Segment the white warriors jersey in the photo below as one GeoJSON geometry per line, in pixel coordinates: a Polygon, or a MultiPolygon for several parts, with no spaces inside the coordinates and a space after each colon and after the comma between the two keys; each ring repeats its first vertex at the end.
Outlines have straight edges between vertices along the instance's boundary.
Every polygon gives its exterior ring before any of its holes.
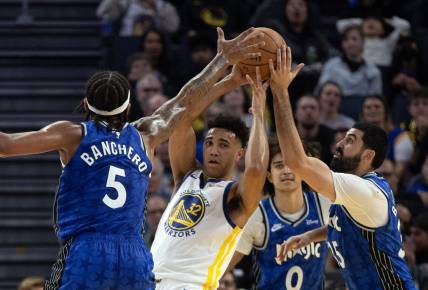
{"type": "Polygon", "coordinates": [[[235,181],[229,180],[208,179],[204,184],[202,170],[196,170],[187,175],[171,200],[160,221],[151,250],[154,262],[154,267],[153,271],[157,279],[168,279],[191,285],[199,285],[201,289],[206,290],[217,289],[219,281],[227,267],[234,253],[242,230],[232,222],[226,211],[227,195],[235,181]]]}

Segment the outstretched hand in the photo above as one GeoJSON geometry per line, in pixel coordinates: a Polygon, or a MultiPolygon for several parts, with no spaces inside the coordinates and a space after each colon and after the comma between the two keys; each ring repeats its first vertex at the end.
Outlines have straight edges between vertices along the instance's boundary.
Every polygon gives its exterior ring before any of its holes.
{"type": "Polygon", "coordinates": [[[292,236],[281,244],[282,245],[277,245],[277,255],[275,259],[277,263],[277,264],[281,265],[283,261],[284,261],[286,257],[288,252],[295,250],[297,250],[309,244],[310,242],[309,238],[305,234],[301,234],[301,235],[292,236]]]}
{"type": "Polygon", "coordinates": [[[291,68],[292,60],[291,49],[284,44],[279,48],[277,50],[277,60],[276,69],[272,59],[269,60],[270,76],[270,85],[273,90],[279,90],[283,88],[287,89],[291,83],[300,71],[305,65],[301,62],[293,71],[291,68]]]}
{"type": "Polygon", "coordinates": [[[260,72],[260,69],[257,65],[256,70],[256,82],[248,75],[246,75],[246,78],[252,90],[252,105],[250,109],[251,114],[255,114],[259,113],[262,117],[265,111],[266,101],[266,92],[268,85],[269,87],[269,82],[262,83],[260,72]]]}
{"type": "Polygon", "coordinates": [[[254,32],[255,28],[252,27],[243,32],[235,38],[230,40],[225,39],[223,30],[218,27],[217,30],[218,37],[217,44],[217,50],[218,54],[222,54],[227,60],[230,64],[236,64],[241,61],[247,59],[251,59],[256,58],[261,56],[261,52],[257,52],[257,49],[264,46],[265,42],[260,40],[264,37],[262,32],[256,33],[252,36],[246,39],[247,36],[254,32]]]}

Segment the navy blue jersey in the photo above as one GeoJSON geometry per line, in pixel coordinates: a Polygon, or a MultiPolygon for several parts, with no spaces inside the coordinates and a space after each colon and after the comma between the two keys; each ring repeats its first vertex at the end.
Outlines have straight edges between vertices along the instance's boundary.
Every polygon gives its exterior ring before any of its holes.
{"type": "Polygon", "coordinates": [[[260,205],[266,227],[265,228],[265,241],[261,248],[256,247],[255,254],[255,265],[256,289],[263,290],[309,289],[314,290],[323,289],[324,266],[327,252],[327,246],[325,242],[312,243],[309,245],[296,251],[289,252],[282,265],[278,265],[275,260],[276,254],[276,245],[281,244],[290,237],[301,234],[324,225],[321,207],[317,194],[310,192],[304,192],[305,211],[299,219],[291,221],[282,216],[276,208],[273,198],[268,198],[262,201],[260,205]]]}
{"type": "Polygon", "coordinates": [[[80,144],[69,163],[64,168],[61,176],[54,209],[55,228],[59,238],[64,241],[82,232],[93,232],[119,234],[140,234],[144,220],[144,214],[146,197],[152,165],[146,154],[141,134],[132,126],[127,123],[120,132],[109,130],[105,124],[98,124],[93,121],[83,122],[84,135],[80,144]]]}
{"type": "Polygon", "coordinates": [[[335,204],[330,207],[330,211],[328,233],[328,243],[333,255],[341,268],[342,273],[348,288],[351,290],[358,290],[365,289],[376,290],[381,289],[385,290],[396,289],[416,289],[404,258],[404,252],[401,247],[402,242],[399,227],[399,221],[395,204],[393,193],[389,185],[384,178],[374,173],[370,173],[362,177],[371,182],[380,189],[387,199],[388,205],[388,221],[386,225],[376,228],[370,228],[362,225],[355,221],[344,206],[335,204]]]}

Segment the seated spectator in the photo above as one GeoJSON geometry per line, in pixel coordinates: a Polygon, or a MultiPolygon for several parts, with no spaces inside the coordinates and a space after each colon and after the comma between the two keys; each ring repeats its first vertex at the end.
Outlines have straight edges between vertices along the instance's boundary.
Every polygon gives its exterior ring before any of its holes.
{"type": "Polygon", "coordinates": [[[219,286],[218,290],[237,290],[234,273],[230,271],[228,272],[226,272],[220,280],[219,282],[219,286]]]}
{"type": "Polygon", "coordinates": [[[153,114],[160,106],[169,100],[169,98],[162,94],[156,94],[147,99],[147,108],[143,111],[145,111],[145,116],[149,116],[153,114]]]}
{"type": "Polygon", "coordinates": [[[134,88],[135,88],[135,86],[136,82],[146,75],[153,72],[153,68],[151,64],[150,58],[146,54],[142,53],[135,53],[128,58],[128,71],[127,78],[134,88]]]}
{"type": "Polygon", "coordinates": [[[252,123],[252,116],[248,112],[248,104],[246,101],[247,97],[242,87],[237,87],[237,88],[227,93],[223,96],[222,101],[227,110],[232,112],[243,120],[248,127],[250,127],[252,123]]]}
{"type": "Polygon", "coordinates": [[[167,1],[163,0],[103,0],[99,5],[96,12],[97,16],[105,20],[112,21],[110,22],[120,21],[120,36],[143,36],[149,28],[155,28],[166,33],[173,33],[179,28],[180,20],[178,13],[174,6],[167,1]]]}
{"type": "Polygon", "coordinates": [[[330,59],[323,67],[319,81],[319,87],[328,80],[333,80],[339,84],[343,92],[343,96],[341,112],[350,117],[357,119],[364,96],[375,94],[382,94],[382,77],[380,71],[374,64],[364,61],[363,56],[364,37],[360,26],[349,26],[342,33],[342,43],[343,56],[330,59]]]}
{"type": "Polygon", "coordinates": [[[139,111],[141,116],[147,116],[147,112],[146,114],[148,100],[153,96],[157,94],[163,94],[163,85],[159,78],[156,74],[152,73],[145,76],[137,82],[135,96],[136,94],[136,99],[139,111]]]}
{"type": "Polygon", "coordinates": [[[382,175],[388,182],[395,196],[399,194],[398,186],[398,182],[399,180],[395,172],[395,167],[394,162],[388,159],[385,159],[381,166],[376,170],[376,172],[382,175]]]}
{"type": "Polygon", "coordinates": [[[413,222],[411,229],[411,238],[415,248],[416,265],[424,264],[428,264],[428,213],[424,213],[416,217],[413,222]]]}
{"type": "Polygon", "coordinates": [[[248,26],[248,8],[243,1],[235,2],[237,1],[223,0],[201,0],[197,1],[191,0],[184,0],[181,9],[181,20],[182,18],[181,32],[194,31],[215,34],[216,27],[220,27],[224,30],[226,34],[243,31],[248,26]]]}
{"type": "Polygon", "coordinates": [[[339,85],[333,81],[327,81],[320,87],[318,95],[320,106],[321,124],[322,124],[334,130],[341,128],[350,128],[354,125],[355,121],[351,118],[339,113],[339,109],[342,98],[342,91],[339,85]]]}
{"type": "Polygon", "coordinates": [[[328,164],[330,163],[332,156],[330,149],[334,141],[334,131],[325,126],[320,123],[320,106],[317,98],[312,95],[304,95],[297,100],[295,115],[297,128],[302,139],[307,142],[316,142],[320,144],[321,148],[321,159],[328,164]]]}
{"type": "Polygon", "coordinates": [[[18,287],[18,290],[43,290],[43,288],[45,283],[45,279],[41,277],[31,276],[33,277],[27,277],[23,279],[20,283],[18,287]]]}
{"type": "Polygon", "coordinates": [[[153,167],[149,184],[148,193],[152,195],[159,195],[163,197],[168,200],[171,198],[172,188],[170,188],[170,181],[167,175],[165,175],[165,169],[164,165],[158,156],[155,156],[152,163],[153,167]]]}
{"type": "Polygon", "coordinates": [[[428,155],[426,155],[421,171],[421,173],[417,175],[411,180],[407,189],[408,192],[413,193],[417,193],[422,199],[426,207],[428,207],[428,155]]]}
{"type": "Polygon", "coordinates": [[[393,53],[401,34],[409,34],[410,30],[410,25],[408,21],[395,16],[388,20],[386,20],[380,17],[369,17],[364,19],[358,18],[342,19],[337,22],[337,28],[340,34],[350,25],[361,25],[364,36],[364,42],[363,57],[365,61],[383,67],[387,67],[391,66],[393,53]]]}
{"type": "Polygon", "coordinates": [[[428,153],[428,89],[424,88],[417,91],[410,96],[409,112],[412,117],[412,119],[406,127],[410,134],[414,144],[415,144],[415,152],[412,166],[411,167],[411,171],[415,174],[419,173],[421,169],[422,165],[425,160],[425,157],[428,153]]]}
{"type": "Polygon", "coordinates": [[[387,132],[388,140],[388,147],[387,158],[395,162],[395,171],[398,178],[401,179],[409,165],[413,155],[414,150],[412,142],[410,137],[406,130],[393,126],[389,115],[387,109],[384,99],[377,95],[372,95],[365,98],[362,109],[361,120],[378,126],[387,132]]]}
{"type": "Polygon", "coordinates": [[[147,210],[146,221],[144,227],[144,239],[148,248],[150,248],[153,242],[157,228],[163,213],[168,203],[164,196],[154,194],[150,194],[147,200],[147,206],[146,204],[147,210]]]}
{"type": "Polygon", "coordinates": [[[307,0],[287,0],[285,1],[272,0],[268,1],[264,1],[259,7],[250,22],[253,26],[262,26],[271,28],[279,32],[284,38],[287,44],[291,48],[293,55],[293,62],[296,64],[305,62],[305,66],[296,78],[293,84],[290,88],[290,95],[300,95],[303,93],[314,89],[320,74],[323,63],[329,58],[330,52],[330,45],[324,36],[317,28],[313,14],[310,9],[309,4],[307,0]]]}

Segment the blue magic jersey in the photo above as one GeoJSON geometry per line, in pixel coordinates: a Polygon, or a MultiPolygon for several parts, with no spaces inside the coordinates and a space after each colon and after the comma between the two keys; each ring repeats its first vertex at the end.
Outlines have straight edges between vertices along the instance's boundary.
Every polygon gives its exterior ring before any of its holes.
{"type": "Polygon", "coordinates": [[[290,237],[301,234],[324,225],[321,207],[317,194],[310,192],[304,192],[305,211],[301,217],[295,221],[291,221],[282,216],[276,208],[273,198],[267,198],[260,203],[261,211],[263,215],[265,226],[265,240],[262,248],[256,248],[255,255],[256,264],[255,269],[256,285],[256,289],[263,290],[284,290],[288,289],[303,290],[312,290],[323,289],[324,266],[327,252],[327,246],[325,242],[313,243],[296,251],[289,252],[281,266],[275,262],[276,252],[276,246],[281,244],[290,237]]]}
{"type": "Polygon", "coordinates": [[[64,168],[61,176],[54,209],[55,228],[59,238],[64,241],[83,232],[95,232],[109,234],[140,234],[144,220],[144,214],[146,197],[152,165],[146,154],[140,133],[132,126],[127,123],[120,132],[110,130],[104,123],[98,124],[93,121],[83,122],[84,135],[80,144],[69,163],[64,168]]]}
{"type": "Polygon", "coordinates": [[[362,225],[353,219],[344,206],[335,204],[330,207],[328,234],[328,244],[336,260],[341,268],[342,273],[348,288],[352,290],[371,289],[369,290],[416,289],[404,258],[404,252],[401,247],[401,237],[399,229],[399,221],[395,207],[395,203],[393,193],[389,185],[385,179],[375,173],[369,173],[361,178],[363,178],[371,182],[380,189],[382,193],[386,196],[388,204],[388,221],[386,225],[376,228],[369,228],[362,225]]]}

